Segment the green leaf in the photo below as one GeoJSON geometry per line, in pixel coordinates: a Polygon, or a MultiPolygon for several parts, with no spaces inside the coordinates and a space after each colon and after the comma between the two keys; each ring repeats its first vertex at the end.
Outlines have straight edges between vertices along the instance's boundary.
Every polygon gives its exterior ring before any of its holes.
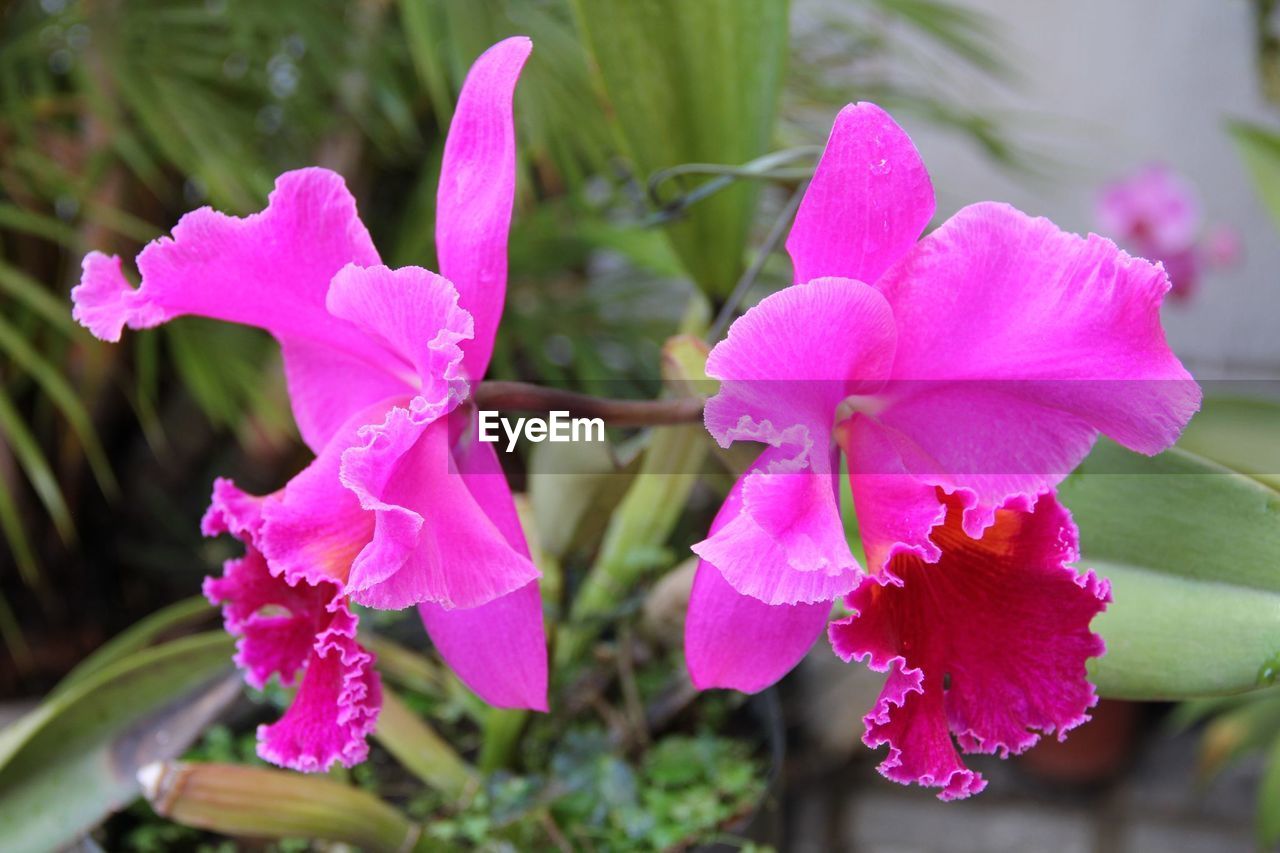
{"type": "Polygon", "coordinates": [[[168,606],[148,616],[111,639],[78,664],[55,688],[55,692],[62,692],[84,681],[91,676],[149,646],[164,636],[190,629],[210,620],[217,613],[203,596],[194,596],[168,606]]]}
{"type": "MultiPolygon", "coordinates": [[[[764,154],[770,146],[788,45],[788,2],[784,0],[575,0],[577,15],[624,143],[641,177],[685,163],[741,165],[764,154]]],[[[692,278],[706,291],[723,296],[730,292],[742,272],[744,251],[758,189],[752,181],[741,181],[685,210],[685,215],[666,225],[674,249],[692,278]]]]}
{"type": "Polygon", "coordinates": [[[1179,448],[1192,452],[1259,480],[1275,489],[1280,489],[1280,443],[1275,439],[1280,433],[1280,405],[1264,400],[1237,398],[1215,398],[1206,400],[1201,410],[1192,420],[1178,443],[1179,448]]]}
{"type": "Polygon", "coordinates": [[[1107,642],[1107,655],[1090,662],[1090,673],[1103,695],[1130,699],[1172,699],[1246,691],[1275,680],[1280,638],[1280,494],[1259,481],[1178,448],[1154,458],[1139,456],[1104,441],[1058,491],[1080,527],[1083,563],[1112,580],[1114,601],[1093,624],[1107,642]]]}
{"type": "MultiPolygon", "coordinates": [[[[701,424],[663,427],[652,431],[635,476],[608,523],[597,556],[572,605],[569,624],[563,625],[557,641],[556,660],[561,666],[578,658],[603,626],[603,619],[618,610],[648,571],[673,564],[671,556],[664,548],[688,501],[712,442],[701,424]]],[[[706,387],[705,346],[683,334],[670,339],[664,347],[662,367],[667,389],[682,396],[696,396],[696,387],[706,387]]]]}
{"type": "Polygon", "coordinates": [[[16,299],[38,314],[54,328],[70,337],[87,338],[83,331],[78,328],[72,317],[65,300],[56,298],[45,286],[19,268],[0,260],[0,290],[16,299]]]}
{"type": "Polygon", "coordinates": [[[1255,190],[1271,214],[1276,226],[1280,228],[1280,133],[1255,125],[1243,122],[1231,122],[1228,126],[1254,181],[1255,190]]]}
{"type": "Polygon", "coordinates": [[[371,793],[322,776],[308,776],[282,770],[227,764],[175,762],[156,762],[142,769],[145,795],[157,813],[180,824],[215,831],[226,835],[276,839],[306,838],[340,842],[376,853],[432,849],[415,841],[421,833],[401,813],[371,793]]]}
{"type": "MultiPolygon", "coordinates": [[[[38,442],[4,390],[0,386],[0,438],[9,446],[53,522],[62,542],[70,544],[75,538],[75,528],[63,494],[56,477],[38,442]]],[[[11,545],[16,554],[20,551],[16,545],[11,545]]]]}
{"type": "Polygon", "coordinates": [[[118,488],[104,449],[100,442],[88,411],[59,368],[40,355],[28,341],[22,332],[0,318],[0,349],[18,365],[26,370],[62,413],[76,435],[102,491],[109,497],[115,497],[118,488]]]}
{"type": "Polygon", "coordinates": [[[474,772],[439,734],[420,718],[393,692],[383,687],[382,702],[375,737],[404,767],[422,781],[450,797],[459,797],[468,789],[478,785],[474,772]]]}
{"type": "Polygon", "coordinates": [[[1200,741],[1197,773],[1207,781],[1244,756],[1262,750],[1280,735],[1280,696],[1271,691],[1236,698],[1237,705],[1220,713],[1206,724],[1200,741]]]}
{"type": "Polygon", "coordinates": [[[1280,841],[1280,737],[1277,737],[1268,749],[1265,771],[1258,788],[1255,822],[1257,839],[1261,848],[1270,849],[1280,841]]]}
{"type": "Polygon", "coordinates": [[[531,449],[527,482],[529,499],[540,540],[548,553],[562,560],[576,545],[595,544],[634,476],[635,468],[630,459],[620,458],[608,443],[541,443],[531,449]]]}
{"type": "Polygon", "coordinates": [[[232,671],[233,639],[221,631],[187,637],[119,659],[55,695],[0,734],[0,832],[6,851],[39,851],[59,849],[135,798],[138,791],[137,770],[148,763],[172,757],[185,749],[213,717],[240,692],[239,679],[232,671]]]}

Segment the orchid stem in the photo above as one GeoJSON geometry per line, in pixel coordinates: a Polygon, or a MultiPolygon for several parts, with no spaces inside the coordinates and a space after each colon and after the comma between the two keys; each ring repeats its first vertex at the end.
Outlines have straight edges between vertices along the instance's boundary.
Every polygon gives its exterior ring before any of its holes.
{"type": "Polygon", "coordinates": [[[524,728],[528,720],[529,712],[522,709],[513,709],[491,708],[482,724],[482,741],[478,763],[481,773],[491,773],[510,765],[524,728]]]}
{"type": "Polygon", "coordinates": [[[619,427],[646,426],[697,423],[702,419],[703,400],[690,398],[650,400],[644,401],[603,398],[521,382],[509,381],[483,381],[475,389],[474,398],[476,406],[483,410],[530,412],[567,411],[570,416],[600,418],[610,426],[619,427]]]}

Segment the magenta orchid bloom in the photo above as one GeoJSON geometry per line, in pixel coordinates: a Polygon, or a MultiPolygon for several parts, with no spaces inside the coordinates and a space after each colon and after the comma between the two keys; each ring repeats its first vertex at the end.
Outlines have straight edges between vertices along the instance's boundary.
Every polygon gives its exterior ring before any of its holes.
{"type": "Polygon", "coordinates": [[[935,209],[928,173],[906,133],[878,107],[864,103],[846,107],[839,116],[787,242],[798,285],[771,295],[743,315],[710,354],[706,371],[722,384],[705,409],[705,425],[722,446],[744,439],[767,447],[735,485],[703,543],[686,624],[687,665],[695,685],[755,692],[775,682],[797,663],[825,628],[835,600],[843,597],[853,614],[829,626],[835,652],[890,674],[878,702],[864,719],[866,744],[890,746],[880,771],[892,780],[940,787],[943,799],[968,796],[985,786],[957,752],[1010,754],[1084,722],[1096,698],[1084,662],[1104,649],[1088,624],[1110,599],[1107,582],[1069,565],[1078,557],[1076,528],[1053,492],[1103,432],[1131,449],[1152,455],[1171,445],[1199,405],[1200,390],[1167,346],[1158,311],[1169,284],[1161,268],[1125,254],[1101,237],[1080,238],[1000,203],[973,204],[921,239],[935,209]],[[849,481],[870,577],[856,561],[842,526],[839,502],[841,450],[848,461],[849,481]]]}
{"type": "Polygon", "coordinates": [[[280,343],[295,420],[316,459],[278,492],[259,499],[220,479],[203,526],[207,535],[229,532],[246,542],[246,554],[205,585],[208,598],[224,605],[227,629],[241,637],[237,659],[249,683],[259,687],[275,672],[288,684],[304,672],[294,704],[279,722],[260,732],[260,753],[270,761],[308,771],[361,761],[380,702],[372,656],[359,646],[349,600],[382,610],[417,606],[431,640],[459,677],[489,704],[546,710],[547,661],[537,570],[532,563],[493,445],[477,442],[467,393],[487,369],[505,297],[507,240],[516,184],[512,94],[532,44],[524,37],[498,43],[476,61],[462,89],[445,147],[439,188],[436,238],[442,276],[414,266],[393,270],[383,266],[340,176],[310,168],[281,175],[266,210],[240,220],[203,208],[183,217],[170,237],[155,241],[139,254],[140,288],[127,284],[119,259],[92,252],[73,296],[76,318],[103,340],[118,340],[123,327],[149,328],[181,315],[199,315],[266,328],[280,343]]]}
{"type": "Polygon", "coordinates": [[[1141,255],[1162,262],[1172,284],[1171,299],[1184,302],[1196,294],[1205,269],[1230,267],[1237,263],[1241,252],[1238,233],[1226,226],[1218,226],[1201,236],[1202,215],[1193,188],[1166,165],[1157,163],[1145,166],[1126,177],[1107,184],[1098,195],[1096,218],[1102,230],[1141,255]]]}

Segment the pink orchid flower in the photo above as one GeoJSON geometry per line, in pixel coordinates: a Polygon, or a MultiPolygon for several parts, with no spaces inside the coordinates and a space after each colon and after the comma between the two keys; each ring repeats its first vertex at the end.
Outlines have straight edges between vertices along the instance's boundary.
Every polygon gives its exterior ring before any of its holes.
{"type": "Polygon", "coordinates": [[[138,257],[142,286],[131,288],[117,258],[91,252],[73,296],[76,318],[103,340],[118,340],[123,327],[150,328],[181,315],[199,315],[266,328],[280,343],[295,420],[316,459],[277,493],[257,499],[220,479],[203,526],[207,535],[229,532],[246,542],[246,557],[228,563],[223,577],[205,585],[210,599],[224,604],[227,629],[241,637],[237,659],[251,685],[260,685],[274,672],[290,683],[300,669],[305,673],[293,706],[277,724],[263,731],[259,750],[268,760],[307,771],[361,761],[379,702],[372,657],[357,644],[349,600],[382,610],[417,606],[431,640],[459,677],[489,704],[546,709],[546,651],[538,579],[493,445],[477,442],[467,395],[487,369],[504,301],[507,269],[506,247],[514,197],[515,153],[512,101],[517,79],[532,46],[527,38],[512,38],[495,45],[475,62],[462,89],[445,147],[439,187],[436,234],[441,276],[415,266],[393,270],[383,266],[341,177],[322,169],[306,169],[281,175],[265,210],[240,220],[204,208],[184,216],[169,237],[152,242],[138,257]]]}
{"type": "Polygon", "coordinates": [[[1229,268],[1238,262],[1241,252],[1239,234],[1229,226],[1217,226],[1201,236],[1202,214],[1192,186],[1166,165],[1155,163],[1146,165],[1126,177],[1110,182],[1102,188],[1097,200],[1096,218],[1102,230],[1141,255],[1162,262],[1172,284],[1170,299],[1184,302],[1197,293],[1204,271],[1214,268],[1229,268]]]}
{"type": "Polygon", "coordinates": [[[1076,528],[1052,491],[1103,434],[1148,455],[1170,446],[1199,405],[1200,390],[1166,345],[1158,310],[1169,284],[1161,269],[1094,235],[1082,239],[1000,203],[973,204],[921,239],[935,209],[929,176],[907,134],[880,108],[863,102],[841,111],[787,242],[798,285],[771,295],[743,315],[710,354],[706,371],[722,384],[705,409],[705,425],[722,446],[747,439],[767,446],[736,484],[703,542],[686,624],[687,667],[696,686],[759,691],[789,672],[824,630],[835,600],[843,597],[853,614],[829,626],[836,653],[890,674],[879,700],[865,719],[865,743],[890,746],[880,772],[894,780],[940,787],[944,800],[976,793],[985,784],[956,751],[1007,754],[1026,750],[1043,733],[1063,733],[1083,721],[1096,699],[1084,663],[1104,650],[1088,625],[1109,599],[1107,582],[1068,565],[1078,557],[1076,528]],[[841,523],[839,452],[843,451],[870,577],[854,558],[841,523]]]}

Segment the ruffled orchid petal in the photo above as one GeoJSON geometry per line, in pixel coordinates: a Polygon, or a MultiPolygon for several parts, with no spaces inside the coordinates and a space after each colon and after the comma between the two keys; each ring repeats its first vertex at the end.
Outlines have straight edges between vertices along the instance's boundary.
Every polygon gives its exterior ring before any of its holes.
{"type": "MultiPolygon", "coordinates": [[[[1079,418],[1130,449],[1151,455],[1171,446],[1201,403],[1200,389],[1169,348],[1160,322],[1159,307],[1170,286],[1161,268],[1123,253],[1110,241],[1095,235],[1085,238],[1063,232],[1045,218],[1034,219],[1005,204],[985,203],[966,207],[920,242],[915,250],[876,283],[891,307],[898,329],[898,348],[893,370],[893,388],[910,387],[917,381],[1003,382],[1002,390],[1079,418]]],[[[996,441],[1007,441],[1007,436],[993,432],[996,441]]]]}
{"type": "Polygon", "coordinates": [[[118,340],[122,327],[150,328],[182,315],[196,315],[260,327],[272,333],[283,344],[294,414],[305,441],[317,452],[352,411],[387,396],[388,377],[407,372],[402,359],[350,323],[327,312],[325,300],[332,277],[347,264],[377,265],[378,256],[356,210],[355,202],[338,174],[315,167],[281,174],[265,210],[241,219],[203,208],[183,216],[169,237],[151,242],[136,259],[143,284],[132,289],[121,272],[119,260],[95,252],[86,257],[81,283],[72,291],[75,318],[104,340],[118,340]],[[316,355],[324,365],[308,363],[316,355]],[[342,365],[337,374],[327,368],[342,365]]]}
{"type": "Polygon", "coordinates": [[[364,760],[368,749],[366,737],[373,730],[381,703],[380,682],[373,668],[373,656],[356,642],[357,618],[348,608],[338,583],[325,578],[313,584],[302,578],[288,579],[271,573],[263,556],[248,541],[244,558],[227,561],[222,578],[206,578],[204,592],[210,603],[223,605],[225,628],[238,637],[236,663],[244,670],[246,682],[260,690],[274,674],[287,686],[300,682],[294,701],[279,721],[259,728],[259,753],[265,760],[300,771],[321,772],[336,762],[349,766],[364,760]]]}
{"type": "Polygon", "coordinates": [[[356,602],[381,609],[397,609],[429,601],[450,608],[474,608],[523,587],[540,575],[527,556],[514,549],[477,503],[451,456],[451,431],[445,411],[416,396],[409,406],[392,408],[383,422],[361,430],[362,444],[349,449],[342,455],[341,482],[355,493],[364,509],[375,513],[375,530],[372,539],[354,560],[348,580],[348,592],[356,602]]]}
{"type": "Polygon", "coordinates": [[[260,509],[261,522],[258,543],[272,570],[290,579],[304,578],[313,583],[326,579],[346,584],[354,560],[373,538],[375,526],[374,514],[363,509],[357,496],[342,484],[340,474],[343,452],[362,442],[361,432],[369,423],[380,423],[394,406],[408,401],[392,399],[380,402],[351,416],[311,463],[289,481],[283,489],[263,502],[260,509]]]}
{"type": "Polygon", "coordinates": [[[890,375],[896,342],[894,319],[887,303],[876,290],[858,281],[822,278],[803,288],[791,288],[769,295],[731,325],[727,337],[711,350],[706,365],[707,376],[722,381],[718,393],[706,403],[705,425],[722,447],[738,440],[762,441],[776,446],[785,440],[818,453],[828,447],[838,404],[850,395],[874,393],[890,375]],[[794,438],[784,432],[798,425],[806,431],[794,438]]]}
{"type": "Polygon", "coordinates": [[[348,768],[364,761],[368,754],[367,736],[374,731],[381,706],[381,682],[374,665],[374,656],[343,631],[329,629],[318,638],[301,685],[290,706],[279,721],[258,728],[258,753],[264,760],[302,772],[324,772],[337,762],[348,768]]]}
{"type": "Polygon", "coordinates": [[[321,343],[296,339],[281,340],[281,353],[291,407],[304,441],[314,453],[319,454],[329,445],[353,413],[365,410],[389,398],[406,398],[412,395],[419,383],[415,377],[412,383],[407,381],[411,369],[399,358],[386,358],[377,369],[372,369],[368,363],[321,343]]]}
{"type": "Polygon", "coordinates": [[[465,80],[446,139],[437,198],[436,243],[441,273],[457,287],[462,305],[475,319],[475,339],[464,345],[467,375],[478,379],[487,369],[504,303],[507,277],[507,243],[515,190],[515,141],[512,100],[519,74],[533,47],[529,39],[515,36],[494,45],[475,61],[465,80]]]}
{"type": "MultiPolygon", "coordinates": [[[[110,323],[137,329],[151,327],[178,316],[197,315],[264,328],[279,336],[321,340],[351,352],[380,356],[356,329],[334,320],[324,308],[331,277],[349,263],[376,265],[379,257],[356,212],[356,205],[339,174],[313,167],[281,174],[265,211],[242,218],[229,216],[205,207],[184,215],[173,230],[173,236],[152,241],[137,258],[143,284],[134,292],[112,295],[121,312],[110,323]]],[[[72,291],[79,315],[94,309],[105,311],[104,256],[91,255],[84,266],[94,275],[72,291]]],[[[115,263],[116,290],[124,282],[115,263]]],[[[108,325],[103,313],[97,325],[108,325]]]]}
{"type": "MultiPolygon", "coordinates": [[[[541,595],[536,581],[476,608],[450,610],[435,604],[421,604],[418,609],[430,638],[450,668],[483,700],[496,707],[547,711],[548,660],[541,595]]],[[[464,435],[454,453],[455,463],[471,494],[514,551],[529,558],[529,551],[509,487],[492,444],[477,442],[463,419],[468,413],[455,411],[455,431],[464,435]]]]}
{"type": "Polygon", "coordinates": [[[463,352],[458,345],[473,336],[473,321],[469,313],[458,306],[459,295],[451,283],[442,277],[419,267],[406,267],[393,270],[384,266],[364,267],[348,265],[334,276],[325,304],[334,316],[348,320],[390,351],[398,353],[413,366],[413,374],[405,377],[406,384],[415,385],[419,394],[446,412],[467,396],[468,384],[462,369],[463,352]]]}
{"type": "Polygon", "coordinates": [[[871,103],[848,104],[837,117],[817,169],[796,216],[787,244],[798,284],[825,277],[840,277],[872,283],[911,249],[932,218],[935,207],[933,189],[926,169],[910,137],[881,108],[871,103]]]}
{"type": "Polygon", "coordinates": [[[101,340],[118,343],[126,322],[135,328],[145,328],[160,324],[166,319],[161,309],[139,298],[138,292],[123,275],[121,258],[92,250],[83,259],[80,283],[72,290],[73,306],[73,318],[101,340]]]}
{"type": "Polygon", "coordinates": [[[691,547],[695,554],[716,567],[723,580],[739,593],[756,599],[766,606],[830,602],[856,587],[862,574],[845,538],[838,502],[839,479],[830,462],[825,464],[827,474],[804,470],[804,459],[788,459],[789,447],[768,448],[739,481],[740,510],[726,517],[723,525],[710,531],[707,539],[691,547]]]}
{"type": "Polygon", "coordinates": [[[723,447],[737,440],[762,441],[771,447],[746,478],[740,512],[693,551],[717,567],[729,585],[770,605],[830,601],[855,587],[859,569],[845,538],[837,498],[838,481],[832,436],[838,405],[848,396],[874,392],[888,375],[894,351],[893,317],[875,289],[856,281],[825,279],[770,295],[733,324],[726,339],[713,349],[707,362],[707,375],[722,380],[718,394],[706,403],[706,427],[723,447]]]}
{"type": "MultiPolygon", "coordinates": [[[[725,688],[754,693],[773,685],[798,664],[820,635],[827,622],[834,596],[811,604],[766,604],[757,598],[740,592],[727,582],[716,567],[705,559],[698,562],[685,621],[685,647],[687,666],[692,682],[698,689],[725,688]]],[[[711,527],[711,537],[740,516],[745,474],[730,492],[711,527]]]]}
{"type": "Polygon", "coordinates": [[[324,618],[326,606],[335,596],[336,585],[330,582],[319,586],[302,585],[294,586],[271,574],[262,555],[250,546],[244,557],[227,561],[222,577],[206,577],[203,587],[204,596],[213,604],[223,606],[224,625],[228,633],[238,637],[235,662],[244,671],[246,683],[260,691],[274,674],[286,685],[294,685],[296,675],[306,664],[316,637],[318,618],[324,618]]]}
{"type": "Polygon", "coordinates": [[[1078,557],[1076,528],[1052,493],[1041,496],[1032,510],[1003,509],[981,539],[972,539],[962,529],[958,503],[949,501],[946,521],[932,533],[941,558],[931,565],[913,554],[899,554],[885,571],[846,599],[854,615],[831,624],[830,635],[835,651],[846,660],[861,659],[873,669],[891,673],[879,699],[865,719],[868,746],[890,746],[880,772],[894,781],[939,787],[942,800],[963,797],[981,790],[985,783],[978,774],[964,767],[950,736],[963,752],[1008,755],[1026,750],[1047,733],[1059,737],[1086,720],[1097,697],[1086,676],[1085,660],[1103,654],[1103,642],[1088,626],[1110,599],[1108,585],[1090,572],[1080,574],[1068,564],[1078,557]]]}
{"type": "Polygon", "coordinates": [[[262,512],[266,498],[242,492],[229,478],[215,478],[210,505],[201,521],[202,535],[209,537],[229,533],[241,541],[256,542],[257,534],[262,522],[262,512]]]}

